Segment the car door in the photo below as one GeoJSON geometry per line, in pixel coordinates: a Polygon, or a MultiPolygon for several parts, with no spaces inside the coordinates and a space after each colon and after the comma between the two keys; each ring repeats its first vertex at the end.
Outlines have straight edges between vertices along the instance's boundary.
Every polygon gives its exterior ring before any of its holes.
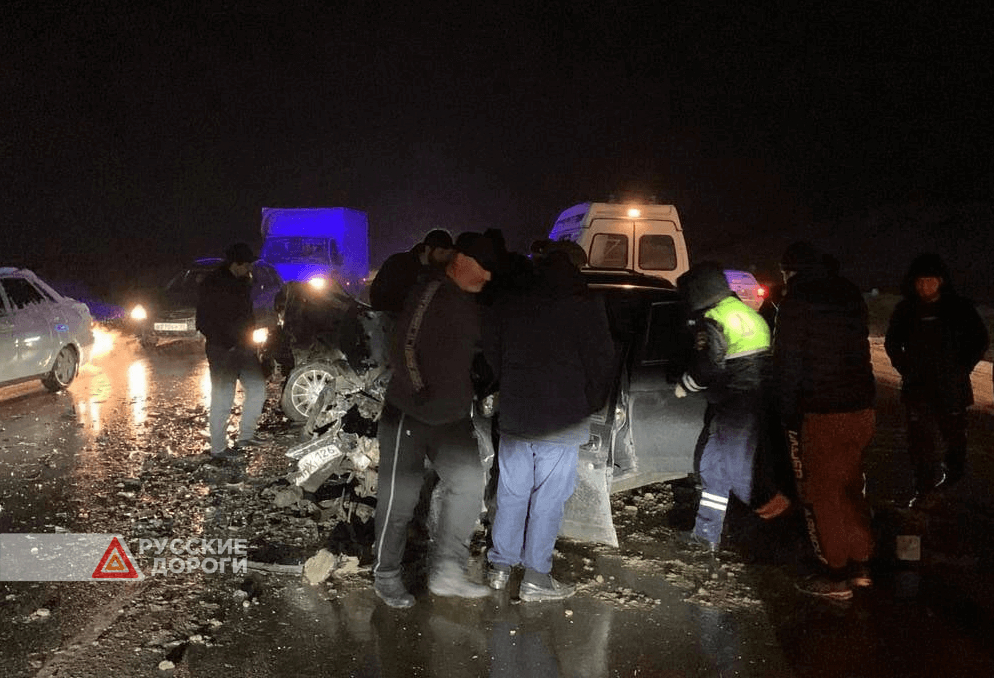
{"type": "Polygon", "coordinates": [[[652,483],[680,478],[693,471],[695,445],[701,429],[706,404],[703,398],[675,398],[674,385],[687,364],[692,339],[687,327],[685,307],[674,298],[658,299],[649,302],[647,321],[627,363],[627,411],[630,440],[627,445],[616,445],[615,473],[612,484],[612,493],[652,483]],[[622,463],[621,455],[626,453],[631,456],[622,463]]]}
{"type": "Polygon", "coordinates": [[[17,350],[15,327],[12,307],[8,301],[1,285],[0,286],[0,383],[15,379],[17,350]]]}
{"type": "Polygon", "coordinates": [[[48,317],[46,313],[51,311],[52,301],[28,280],[22,277],[13,276],[0,279],[10,311],[2,327],[12,333],[14,346],[4,379],[18,379],[46,373],[53,362],[57,349],[53,332],[54,320],[48,317]]]}

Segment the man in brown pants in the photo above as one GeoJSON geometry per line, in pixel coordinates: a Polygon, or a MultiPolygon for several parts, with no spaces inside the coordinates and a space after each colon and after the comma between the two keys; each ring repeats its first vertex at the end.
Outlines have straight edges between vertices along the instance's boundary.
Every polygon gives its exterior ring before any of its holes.
{"type": "Polygon", "coordinates": [[[874,546],[868,505],[863,495],[862,456],[874,433],[875,415],[873,408],[875,389],[868,337],[867,309],[859,289],[837,274],[831,261],[807,242],[788,246],[781,261],[787,291],[778,311],[773,345],[774,381],[780,417],[786,431],[809,536],[818,560],[817,572],[797,585],[805,593],[838,600],[852,598],[853,588],[872,585],[868,565],[874,546]]]}

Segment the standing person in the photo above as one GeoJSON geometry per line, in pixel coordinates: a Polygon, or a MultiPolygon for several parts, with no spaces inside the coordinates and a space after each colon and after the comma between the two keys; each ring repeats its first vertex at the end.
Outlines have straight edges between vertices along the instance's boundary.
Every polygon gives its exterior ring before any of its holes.
{"type": "Polygon", "coordinates": [[[452,257],[454,246],[451,235],[446,230],[436,229],[426,234],[423,240],[408,251],[391,255],[381,266],[370,287],[370,305],[374,310],[383,311],[395,317],[401,312],[405,299],[415,285],[434,268],[442,270],[452,257]]]}
{"type": "Polygon", "coordinates": [[[211,456],[220,459],[236,458],[238,449],[262,444],[263,440],[256,428],[265,400],[265,380],[261,364],[252,341],[252,334],[256,326],[251,297],[252,265],[258,258],[248,244],[240,242],[227,247],[224,263],[205,277],[199,288],[195,327],[205,336],[211,384],[209,420],[211,456]],[[238,380],[245,391],[238,439],[233,449],[228,446],[226,433],[238,380]]]}
{"type": "Polygon", "coordinates": [[[386,401],[378,425],[380,461],[375,519],[374,566],[374,591],[389,607],[411,607],[416,601],[402,582],[402,562],[408,529],[424,480],[425,459],[430,459],[443,487],[428,589],[436,595],[474,598],[488,595],[489,587],[468,581],[465,571],[469,542],[482,507],[485,471],[481,462],[470,416],[474,393],[470,370],[480,343],[480,310],[475,296],[492,276],[493,250],[489,240],[480,235],[462,236],[458,250],[441,274],[416,285],[395,324],[389,354],[394,371],[385,396],[386,401]]]}
{"type": "Polygon", "coordinates": [[[704,262],[693,267],[678,279],[678,288],[686,300],[696,328],[695,344],[690,366],[675,388],[676,397],[684,397],[689,393],[703,392],[708,402],[699,448],[700,452],[699,471],[702,484],[702,494],[693,530],[688,539],[715,552],[719,548],[730,494],[747,504],[751,501],[754,457],[763,435],[763,377],[770,350],[770,331],[762,317],[738,298],[730,288],[721,266],[712,262],[704,262]]]}
{"type": "Polygon", "coordinates": [[[798,242],[787,247],[780,263],[787,289],[778,310],[773,346],[775,391],[780,418],[785,428],[808,531],[818,562],[816,572],[798,584],[799,589],[812,595],[843,600],[853,597],[852,586],[871,586],[868,564],[874,549],[868,504],[863,495],[862,457],[875,429],[875,384],[870,355],[867,307],[857,286],[831,270],[834,259],[828,259],[808,242],[798,242]]]}
{"type": "Polygon", "coordinates": [[[914,495],[910,506],[915,506],[931,490],[958,482],[964,475],[967,450],[966,408],[974,403],[970,375],[988,347],[988,332],[972,302],[956,294],[947,266],[937,254],[918,255],[912,262],[902,282],[903,300],[896,306],[891,317],[885,340],[885,349],[892,364],[902,376],[902,399],[906,410],[909,453],[914,467],[914,495]],[[936,460],[935,427],[946,445],[943,463],[936,460]]]}
{"type": "Polygon", "coordinates": [[[558,600],[574,594],[575,587],[562,584],[551,576],[553,550],[562,521],[565,503],[575,488],[579,447],[590,439],[589,416],[605,405],[614,365],[614,348],[604,305],[590,295],[585,282],[567,248],[576,248],[582,265],[585,253],[573,242],[548,252],[537,262],[531,287],[519,293],[510,292],[498,300],[489,315],[484,334],[484,352],[499,384],[500,410],[500,447],[497,457],[499,469],[488,576],[490,588],[505,589],[513,566],[523,565],[525,569],[519,592],[522,601],[558,600]]]}

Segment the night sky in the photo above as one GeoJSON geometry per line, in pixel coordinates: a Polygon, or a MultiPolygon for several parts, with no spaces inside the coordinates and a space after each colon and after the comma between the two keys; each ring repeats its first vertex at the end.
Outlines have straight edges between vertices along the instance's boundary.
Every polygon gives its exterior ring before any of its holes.
{"type": "Polygon", "coordinates": [[[92,12],[44,1],[6,3],[1,11],[0,80],[5,108],[0,147],[4,224],[0,263],[18,263],[46,273],[69,270],[96,286],[217,252],[234,239],[259,243],[259,213],[262,206],[348,206],[369,212],[373,265],[438,226],[455,232],[500,227],[516,250],[545,234],[559,211],[576,202],[642,195],[678,205],[693,259],[718,258],[730,266],[767,266],[793,238],[808,237],[839,254],[845,271],[862,285],[891,285],[917,249],[940,250],[973,296],[994,301],[991,272],[994,132],[990,3],[922,2],[751,3],[721,1],[702,3],[593,3],[447,3],[285,3],[219,3],[197,15],[105,3],[92,12]]]}

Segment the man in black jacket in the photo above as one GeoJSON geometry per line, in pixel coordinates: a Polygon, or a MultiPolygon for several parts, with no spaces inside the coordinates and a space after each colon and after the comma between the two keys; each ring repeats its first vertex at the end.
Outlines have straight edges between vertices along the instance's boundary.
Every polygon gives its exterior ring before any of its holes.
{"type": "Polygon", "coordinates": [[[402,582],[402,562],[408,529],[424,480],[425,458],[431,459],[442,489],[429,590],[436,595],[474,598],[489,595],[489,588],[468,580],[465,573],[470,538],[482,507],[485,474],[470,417],[474,394],[470,370],[480,346],[480,312],[476,297],[490,278],[494,252],[489,240],[478,233],[470,237],[460,237],[460,249],[452,258],[442,274],[427,279],[413,289],[398,318],[390,340],[390,361],[393,369],[377,431],[380,452],[374,546],[374,591],[389,607],[412,607],[416,601],[402,582]]]}
{"type": "Polygon", "coordinates": [[[205,277],[199,288],[195,327],[206,337],[206,348],[211,380],[211,393],[209,423],[212,457],[223,459],[237,456],[237,448],[259,445],[262,441],[256,430],[265,400],[265,378],[251,337],[256,327],[251,296],[251,277],[252,265],[258,258],[247,243],[235,243],[226,250],[225,262],[205,277]],[[239,437],[234,449],[228,447],[226,431],[233,403],[237,381],[241,381],[245,393],[239,429],[239,437]]]}
{"type": "Polygon", "coordinates": [[[949,271],[939,256],[934,254],[921,254],[913,260],[902,283],[903,300],[897,305],[891,317],[885,341],[885,349],[893,365],[902,376],[902,397],[906,410],[909,453],[914,466],[915,484],[911,506],[915,505],[932,489],[953,484],[964,476],[967,450],[966,408],[974,403],[970,375],[988,347],[988,333],[972,302],[958,295],[953,287],[949,271]],[[934,431],[936,427],[946,445],[945,461],[937,465],[934,431]]]}
{"type": "Polygon", "coordinates": [[[573,249],[583,258],[583,250],[573,243],[555,243],[537,263],[532,285],[524,291],[509,291],[493,306],[484,330],[484,352],[500,385],[500,448],[497,457],[499,470],[488,579],[492,589],[505,589],[513,566],[523,565],[525,569],[519,592],[522,601],[558,600],[570,596],[576,589],[551,577],[552,556],[564,511],[564,504],[574,491],[579,448],[590,438],[589,416],[604,406],[611,385],[614,363],[614,348],[604,304],[589,294],[586,284],[568,250],[573,249]]]}
{"type": "Polygon", "coordinates": [[[812,545],[819,561],[818,572],[797,585],[805,593],[841,600],[853,597],[852,587],[871,585],[867,565],[874,548],[868,504],[863,496],[862,456],[873,435],[875,426],[875,383],[870,354],[867,307],[857,286],[832,271],[825,256],[809,243],[801,242],[788,246],[780,262],[787,288],[778,310],[773,345],[775,394],[781,419],[786,431],[800,496],[812,545]]]}
{"type": "Polygon", "coordinates": [[[419,279],[427,275],[434,268],[441,270],[452,257],[454,245],[451,235],[446,230],[436,229],[429,232],[422,241],[409,251],[393,254],[382,264],[370,287],[370,305],[375,310],[385,312],[395,317],[401,312],[405,300],[419,279]]]}

